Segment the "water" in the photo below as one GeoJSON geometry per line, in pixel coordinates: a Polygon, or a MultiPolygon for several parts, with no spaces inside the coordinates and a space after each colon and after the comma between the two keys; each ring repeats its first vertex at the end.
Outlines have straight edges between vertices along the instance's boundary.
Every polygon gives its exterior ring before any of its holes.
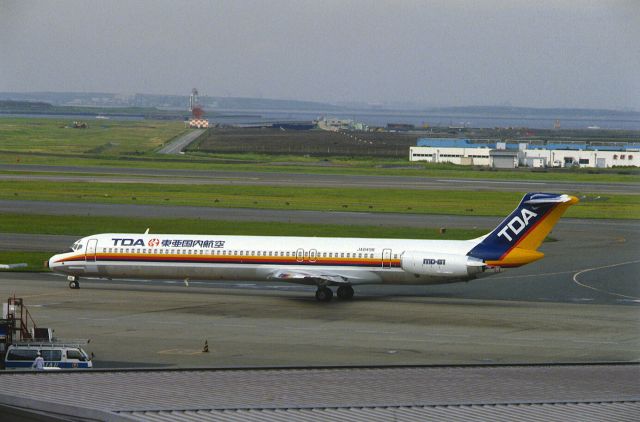
{"type": "Polygon", "coordinates": [[[107,119],[96,119],[97,114],[22,114],[0,113],[0,118],[33,118],[35,119],[40,118],[55,119],[75,121],[77,120],[103,122],[111,120],[139,121],[144,120],[143,116],[111,116],[107,119]]]}
{"type": "MultiPolygon", "coordinates": [[[[227,124],[236,124],[267,123],[277,121],[310,121],[323,116],[344,119],[348,119],[365,123],[370,126],[385,126],[389,123],[403,123],[421,127],[426,124],[439,127],[460,126],[479,128],[512,127],[523,127],[535,129],[553,129],[557,117],[553,116],[508,116],[468,114],[440,114],[401,112],[395,112],[349,111],[337,113],[328,113],[286,110],[278,111],[268,110],[245,112],[240,117],[210,115],[206,116],[211,122],[227,124]],[[254,116],[246,116],[251,112],[254,116]]],[[[632,130],[640,130],[640,119],[611,118],[610,116],[581,117],[577,116],[573,118],[560,118],[561,129],[585,129],[591,126],[596,126],[602,129],[632,130]]],[[[225,114],[242,113],[238,110],[219,112],[225,114]]]]}

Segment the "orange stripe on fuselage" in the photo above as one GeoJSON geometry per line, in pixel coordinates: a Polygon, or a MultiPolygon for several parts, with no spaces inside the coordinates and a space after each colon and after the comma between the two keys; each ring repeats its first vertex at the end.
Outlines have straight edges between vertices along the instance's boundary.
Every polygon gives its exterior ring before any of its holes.
{"type": "MultiPolygon", "coordinates": [[[[223,255],[207,255],[159,254],[128,254],[98,253],[94,255],[96,261],[117,261],[118,260],[140,262],[158,262],[169,261],[174,262],[178,261],[191,262],[195,261],[205,263],[231,263],[264,265],[268,264],[277,265],[341,265],[364,266],[373,267],[382,266],[381,259],[347,258],[316,258],[313,262],[307,258],[303,261],[297,261],[295,257],[255,256],[223,255]]],[[[64,262],[70,262],[85,261],[85,254],[59,259],[55,263],[64,262]]],[[[391,266],[396,267],[400,265],[400,260],[396,259],[390,261],[391,266]]],[[[389,261],[385,261],[385,265],[389,265],[389,261]]]]}

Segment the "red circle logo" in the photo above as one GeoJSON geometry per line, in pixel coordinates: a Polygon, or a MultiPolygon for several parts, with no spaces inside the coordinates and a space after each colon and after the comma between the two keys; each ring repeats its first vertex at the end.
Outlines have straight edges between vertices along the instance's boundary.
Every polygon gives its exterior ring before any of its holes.
{"type": "Polygon", "coordinates": [[[153,247],[157,246],[161,243],[160,242],[159,240],[154,238],[155,239],[150,239],[148,242],[148,246],[153,247]]]}

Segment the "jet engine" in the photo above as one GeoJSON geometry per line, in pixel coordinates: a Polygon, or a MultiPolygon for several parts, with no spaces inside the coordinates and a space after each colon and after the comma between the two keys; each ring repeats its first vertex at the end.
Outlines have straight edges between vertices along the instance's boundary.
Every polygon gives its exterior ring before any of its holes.
{"type": "Polygon", "coordinates": [[[401,259],[401,268],[406,271],[415,274],[441,277],[464,278],[473,278],[475,274],[482,272],[486,266],[481,260],[463,255],[439,253],[433,253],[426,251],[407,251],[402,254],[401,259]]]}

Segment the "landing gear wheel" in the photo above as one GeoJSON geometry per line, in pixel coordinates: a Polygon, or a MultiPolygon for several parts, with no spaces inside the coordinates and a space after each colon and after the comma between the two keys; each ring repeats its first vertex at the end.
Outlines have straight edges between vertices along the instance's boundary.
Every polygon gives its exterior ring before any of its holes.
{"type": "Polygon", "coordinates": [[[79,278],[76,276],[68,276],[67,278],[69,281],[69,288],[74,289],[79,289],[80,287],[79,282],[79,278]]]}
{"type": "Polygon", "coordinates": [[[327,287],[319,287],[315,294],[316,298],[318,301],[327,302],[331,301],[333,294],[332,290],[327,287]]]}
{"type": "Polygon", "coordinates": [[[344,300],[348,300],[352,299],[354,295],[354,291],[352,287],[347,285],[346,286],[342,286],[338,287],[337,292],[337,297],[340,299],[344,300]]]}

